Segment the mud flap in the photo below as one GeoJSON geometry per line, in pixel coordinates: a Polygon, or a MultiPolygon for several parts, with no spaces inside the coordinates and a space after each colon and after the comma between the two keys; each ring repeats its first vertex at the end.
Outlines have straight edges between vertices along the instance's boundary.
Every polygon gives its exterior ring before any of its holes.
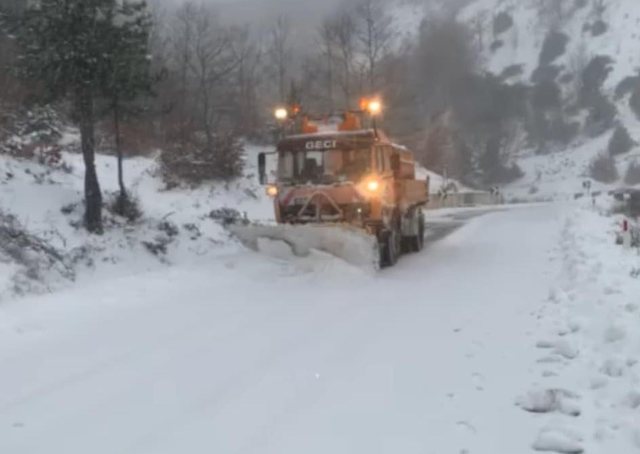
{"type": "Polygon", "coordinates": [[[234,224],[227,227],[229,231],[241,241],[244,245],[253,250],[260,252],[260,239],[265,238],[271,240],[285,242],[291,249],[293,254],[300,257],[306,257],[314,250],[321,251],[341,259],[350,264],[366,270],[380,270],[380,256],[377,238],[357,228],[338,224],[334,225],[268,225],[250,224],[246,225],[234,224]]]}

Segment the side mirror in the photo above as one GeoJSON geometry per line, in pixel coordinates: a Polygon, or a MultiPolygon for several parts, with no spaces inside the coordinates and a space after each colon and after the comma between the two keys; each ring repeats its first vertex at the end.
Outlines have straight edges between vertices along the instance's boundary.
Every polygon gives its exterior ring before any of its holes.
{"type": "Polygon", "coordinates": [[[258,163],[259,181],[261,185],[265,185],[267,183],[266,166],[266,154],[261,152],[258,156],[258,163]]]}
{"type": "Polygon", "coordinates": [[[401,169],[401,163],[400,156],[398,153],[394,153],[391,157],[391,167],[394,174],[397,178],[399,176],[401,169]]]}

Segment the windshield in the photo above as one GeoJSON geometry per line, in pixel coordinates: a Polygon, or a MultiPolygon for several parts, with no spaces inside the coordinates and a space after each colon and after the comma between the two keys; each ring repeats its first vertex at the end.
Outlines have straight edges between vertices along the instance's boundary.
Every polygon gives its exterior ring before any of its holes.
{"type": "Polygon", "coordinates": [[[329,184],[339,182],[358,181],[371,171],[371,154],[369,149],[357,149],[351,150],[305,151],[285,151],[279,153],[279,180],[302,184],[316,184],[320,183],[329,184]]]}

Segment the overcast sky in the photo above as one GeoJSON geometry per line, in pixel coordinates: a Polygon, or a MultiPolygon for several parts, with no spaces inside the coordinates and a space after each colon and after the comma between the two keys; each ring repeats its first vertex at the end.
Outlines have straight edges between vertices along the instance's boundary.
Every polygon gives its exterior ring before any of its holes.
{"type": "MultiPolygon", "coordinates": [[[[226,21],[242,24],[250,24],[255,26],[255,30],[265,30],[270,29],[279,15],[286,14],[292,22],[293,33],[296,37],[292,40],[298,45],[304,46],[313,42],[317,27],[323,18],[346,0],[192,0],[196,3],[202,3],[219,5],[219,12],[222,18],[226,21]]],[[[174,6],[182,4],[187,0],[147,0],[151,2],[174,6]]]]}

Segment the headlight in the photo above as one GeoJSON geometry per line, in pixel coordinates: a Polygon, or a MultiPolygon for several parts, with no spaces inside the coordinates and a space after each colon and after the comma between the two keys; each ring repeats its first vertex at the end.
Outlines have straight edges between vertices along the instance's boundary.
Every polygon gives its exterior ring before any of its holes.
{"type": "Polygon", "coordinates": [[[372,116],[376,116],[380,114],[382,110],[382,105],[381,101],[377,99],[374,99],[369,102],[368,107],[369,112],[372,116]]]}
{"type": "Polygon", "coordinates": [[[269,197],[273,197],[274,198],[278,196],[279,191],[277,186],[271,185],[267,187],[266,192],[269,197]]]}
{"type": "Polygon", "coordinates": [[[288,117],[288,110],[285,108],[277,108],[274,113],[275,118],[279,121],[283,121],[287,119],[288,117]]]}
{"type": "Polygon", "coordinates": [[[370,180],[367,184],[366,186],[369,192],[377,192],[380,188],[380,182],[377,180],[370,180]]]}

